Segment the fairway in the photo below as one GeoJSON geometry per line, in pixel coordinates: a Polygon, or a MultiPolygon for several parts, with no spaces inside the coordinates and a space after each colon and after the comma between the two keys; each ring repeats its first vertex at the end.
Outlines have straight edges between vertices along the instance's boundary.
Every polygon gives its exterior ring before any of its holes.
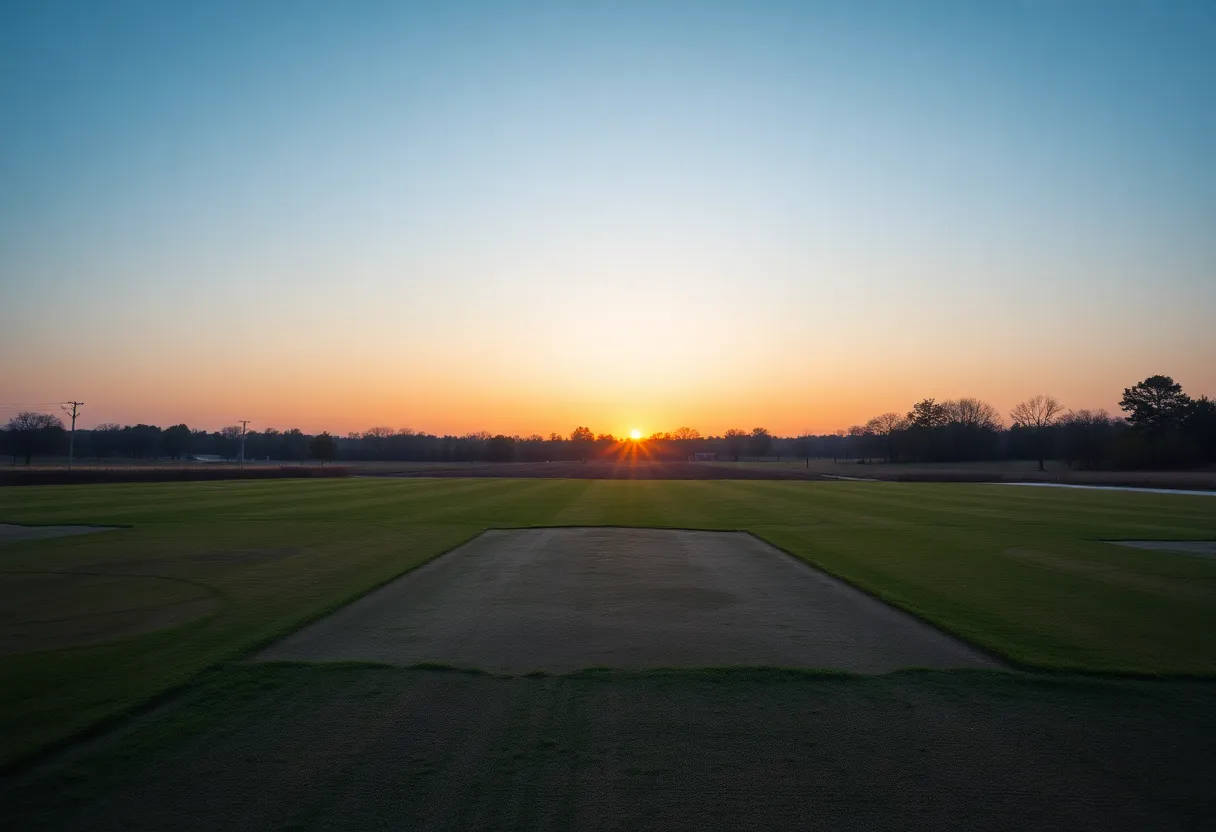
{"type": "Polygon", "coordinates": [[[0,813],[15,829],[116,830],[416,829],[421,830],[757,830],[1055,829],[1133,832],[1207,828],[1216,805],[1211,749],[1216,719],[1208,684],[1060,679],[1049,682],[993,671],[930,671],[850,678],[774,670],[597,672],[549,677],[504,676],[378,666],[242,664],[205,678],[168,709],[128,727],[104,743],[0,787],[0,813]]]}
{"type": "MultiPolygon", "coordinates": [[[[13,759],[152,698],[219,662],[242,658],[490,528],[545,526],[681,528],[748,532],[982,649],[1024,667],[1112,673],[1216,675],[1216,562],[1176,553],[1126,548],[1104,540],[1216,540],[1216,511],[1207,497],[943,484],[681,481],[357,479],[353,480],[144,484],[0,489],[0,522],[111,525],[114,531],[0,545],[5,624],[37,641],[40,616],[23,612],[24,583],[51,572],[67,583],[82,574],[131,576],[128,594],[104,597],[106,605],[129,599],[131,609],[148,605],[147,587],[198,586],[215,602],[169,629],[159,628],[155,604],[125,620],[139,634],[95,644],[84,632],[50,650],[20,650],[0,657],[3,759],[13,759]]],[[[190,600],[173,593],[164,601],[190,600]]]]}
{"type": "Polygon", "coordinates": [[[879,673],[910,667],[1000,667],[992,658],[746,534],[662,530],[561,528],[488,532],[259,653],[258,660],[369,661],[401,665],[440,664],[499,672],[572,671],[590,667],[634,668],[755,666],[796,667],[879,673]]]}
{"type": "Polygon", "coordinates": [[[1216,513],[1207,497],[969,485],[823,482],[526,480],[417,478],[34,487],[0,489],[0,523],[113,526],[104,533],[0,543],[2,760],[18,775],[0,794],[0,815],[30,827],[189,827],[220,811],[230,826],[358,825],[397,806],[402,822],[421,828],[495,828],[494,795],[516,795],[511,825],[613,826],[589,817],[602,808],[634,828],[689,828],[719,815],[759,829],[815,813],[821,828],[840,828],[863,791],[898,782],[902,802],[877,804],[860,826],[898,828],[914,814],[942,825],[996,824],[1014,808],[1078,828],[1184,827],[1210,807],[1216,676],[1216,561],[1187,554],[1125,547],[1108,541],[1216,540],[1216,513]],[[872,672],[919,664],[947,667],[984,662],[987,655],[1023,671],[945,670],[856,677],[768,669],[705,671],[708,666],[761,664],[872,672]],[[334,663],[300,667],[249,659],[267,657],[461,664],[474,672],[334,663]],[[733,785],[758,770],[785,772],[765,805],[733,785]],[[90,731],[99,738],[33,766],[30,755],[90,731]],[[668,782],[682,795],[661,806],[636,802],[636,793],[660,793],[668,782]],[[543,677],[518,675],[536,668],[559,674],[594,663],[619,669],[543,677]],[[263,784],[256,794],[216,772],[249,772],[263,784]],[[1152,681],[1079,680],[1068,673],[1153,676],[1152,681]],[[378,782],[376,772],[400,772],[401,778],[355,794],[345,784],[378,782]],[[1060,804],[1072,793],[1089,809],[1060,804]],[[947,792],[985,801],[945,801],[947,792]],[[83,612],[68,621],[47,611],[83,612]]]}

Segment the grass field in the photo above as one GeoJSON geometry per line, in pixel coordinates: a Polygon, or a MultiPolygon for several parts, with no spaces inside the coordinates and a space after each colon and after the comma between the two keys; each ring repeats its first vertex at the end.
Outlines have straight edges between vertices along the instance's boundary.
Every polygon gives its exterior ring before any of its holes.
{"type": "Polygon", "coordinates": [[[720,461],[708,464],[727,470],[745,469],[755,472],[771,471],[774,475],[796,472],[806,476],[842,477],[910,482],[1050,482],[1081,485],[1104,485],[1216,491],[1216,470],[1210,468],[1194,470],[1091,470],[1072,468],[1059,460],[1046,460],[1045,471],[1039,472],[1037,461],[1023,460],[929,463],[889,463],[882,460],[870,460],[863,464],[855,460],[801,459],[720,461]]]}
{"type": "Polygon", "coordinates": [[[204,483],[6,489],[0,492],[0,521],[31,524],[84,523],[125,526],[117,531],[0,547],[6,654],[0,660],[2,759],[7,762],[125,711],[193,678],[206,668],[240,656],[491,527],[569,525],[744,529],[1023,667],[1121,674],[1216,676],[1216,561],[1109,546],[1102,538],[1216,538],[1216,505],[1209,497],[1072,492],[940,484],[420,479],[204,483]],[[89,618],[125,636],[88,644],[89,618]],[[76,622],[65,630],[54,620],[68,609],[76,622]],[[47,645],[47,627],[61,634],[60,642],[47,645]],[[46,612],[31,625],[29,609],[46,612]]]}
{"type": "Polygon", "coordinates": [[[0,784],[0,824],[16,829],[164,830],[379,829],[775,830],[1040,829],[1096,830],[1205,829],[1216,807],[1211,747],[1216,725],[1210,683],[1050,678],[987,671],[907,672],[868,678],[774,670],[594,671],[553,677],[511,676],[352,664],[234,665],[208,673],[172,704],[44,770],[0,784]]]}

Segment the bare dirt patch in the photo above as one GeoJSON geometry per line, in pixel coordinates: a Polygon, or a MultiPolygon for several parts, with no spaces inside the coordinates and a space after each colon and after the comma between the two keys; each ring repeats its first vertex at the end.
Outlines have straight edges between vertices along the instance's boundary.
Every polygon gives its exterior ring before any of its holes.
{"type": "Polygon", "coordinates": [[[1107,542],[1117,545],[1135,548],[1159,551],[1175,552],[1205,558],[1216,558],[1216,540],[1190,541],[1162,540],[1112,540],[1107,542]]]}
{"type": "Polygon", "coordinates": [[[28,526],[9,524],[0,524],[0,545],[16,542],[32,540],[37,540],[107,531],[113,530],[114,527],[90,526],[28,526]]]}
{"type": "Polygon", "coordinates": [[[998,667],[998,661],[912,616],[891,607],[745,533],[606,528],[553,528],[491,531],[266,649],[256,659],[322,661],[359,660],[405,665],[433,662],[511,673],[538,670],[563,672],[596,666],[626,668],[741,666],[807,667],[877,674],[905,667],[998,667]]]}

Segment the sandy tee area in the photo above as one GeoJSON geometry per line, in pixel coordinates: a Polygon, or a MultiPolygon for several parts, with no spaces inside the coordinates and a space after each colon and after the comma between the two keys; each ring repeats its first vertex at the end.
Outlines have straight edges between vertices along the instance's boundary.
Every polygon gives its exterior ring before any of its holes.
{"type": "Polygon", "coordinates": [[[610,528],[553,528],[489,532],[262,651],[258,660],[361,660],[403,665],[434,662],[499,672],[566,671],[598,666],[619,668],[769,666],[833,669],[876,674],[907,667],[999,667],[1000,663],[982,652],[815,569],[746,533],[610,528]]]}

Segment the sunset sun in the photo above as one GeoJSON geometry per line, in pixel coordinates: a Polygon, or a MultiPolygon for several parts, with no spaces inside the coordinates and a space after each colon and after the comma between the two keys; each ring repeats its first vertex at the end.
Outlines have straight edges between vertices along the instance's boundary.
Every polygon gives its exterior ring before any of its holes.
{"type": "Polygon", "coordinates": [[[635,441],[642,439],[642,432],[638,429],[635,428],[630,431],[630,438],[635,441]]]}

